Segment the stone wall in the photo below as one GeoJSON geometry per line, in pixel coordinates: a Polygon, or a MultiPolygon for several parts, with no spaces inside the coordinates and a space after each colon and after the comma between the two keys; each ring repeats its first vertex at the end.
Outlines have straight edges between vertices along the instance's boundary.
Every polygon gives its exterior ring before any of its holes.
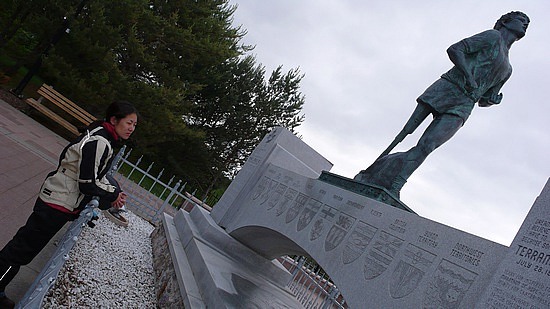
{"type": "Polygon", "coordinates": [[[173,263],[164,228],[161,222],[151,234],[151,239],[153,255],[153,266],[155,274],[156,295],[159,308],[183,308],[185,307],[182,299],[173,263]]]}

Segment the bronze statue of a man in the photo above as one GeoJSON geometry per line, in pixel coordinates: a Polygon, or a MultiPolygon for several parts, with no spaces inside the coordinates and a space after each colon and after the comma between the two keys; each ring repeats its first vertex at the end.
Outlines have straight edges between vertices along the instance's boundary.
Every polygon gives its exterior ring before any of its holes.
{"type": "Polygon", "coordinates": [[[377,185],[385,188],[398,197],[401,189],[409,177],[422,163],[431,152],[450,139],[462,126],[470,114],[476,102],[481,107],[486,107],[500,103],[502,99],[501,88],[511,75],[512,71],[508,56],[511,45],[525,35],[530,20],[527,15],[521,12],[515,11],[503,15],[496,23],[493,29],[485,31],[460,41],[450,46],[447,50],[448,55],[454,66],[429,87],[425,91],[417,100],[417,107],[402,130],[391,144],[370,167],[355,176],[355,180],[365,183],[377,185]],[[405,152],[389,154],[391,150],[409,134],[413,132],[431,113],[434,118],[419,140],[416,146],[405,152]]]}

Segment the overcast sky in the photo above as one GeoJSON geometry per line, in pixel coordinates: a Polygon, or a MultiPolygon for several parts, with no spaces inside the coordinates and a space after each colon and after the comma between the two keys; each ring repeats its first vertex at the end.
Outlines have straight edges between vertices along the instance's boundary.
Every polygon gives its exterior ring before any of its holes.
{"type": "MultiPolygon", "coordinates": [[[[466,37],[491,28],[502,14],[515,10],[523,11],[532,19],[526,37],[513,44],[509,57],[515,72],[502,89],[503,96],[502,104],[488,108],[475,107],[464,127],[448,142],[433,152],[402,189],[401,200],[422,216],[505,245],[510,244],[533,203],[550,176],[550,104],[548,97],[550,62],[548,55],[550,48],[550,2],[545,0],[533,1],[469,1],[306,0],[232,0],[238,7],[234,15],[234,25],[241,25],[248,32],[243,42],[257,46],[252,52],[269,73],[281,64],[285,71],[298,67],[305,76],[301,84],[301,90],[307,99],[304,107],[305,121],[298,129],[304,141],[334,164],[331,172],[350,178],[370,165],[389,144],[400,130],[416,106],[416,98],[434,81],[452,66],[445,52],[448,46],[466,37]]],[[[394,150],[401,152],[413,146],[429,121],[427,121],[394,150]]]]}

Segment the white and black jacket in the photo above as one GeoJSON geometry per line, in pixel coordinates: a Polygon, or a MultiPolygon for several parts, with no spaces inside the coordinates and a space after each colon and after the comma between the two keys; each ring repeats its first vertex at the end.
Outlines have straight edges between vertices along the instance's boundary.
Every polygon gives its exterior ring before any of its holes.
{"type": "Polygon", "coordinates": [[[61,154],[59,164],[57,170],[49,174],[41,188],[39,196],[44,202],[64,207],[71,212],[81,208],[94,196],[100,197],[102,204],[109,204],[117,199],[120,189],[110,183],[105,177],[110,167],[113,156],[112,144],[115,142],[115,138],[102,125],[96,128],[83,134],[65,148],[61,154]]]}

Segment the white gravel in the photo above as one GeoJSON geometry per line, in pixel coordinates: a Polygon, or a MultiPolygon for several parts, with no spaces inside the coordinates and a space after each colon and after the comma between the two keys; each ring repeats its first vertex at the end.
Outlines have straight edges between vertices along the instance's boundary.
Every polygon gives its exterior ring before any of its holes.
{"type": "Polygon", "coordinates": [[[84,227],[79,239],[71,251],[69,259],[65,264],[60,273],[56,282],[44,299],[42,308],[156,308],[155,286],[150,235],[154,228],[150,223],[127,211],[124,216],[130,221],[128,227],[121,227],[115,224],[101,214],[94,228],[84,227]]]}

